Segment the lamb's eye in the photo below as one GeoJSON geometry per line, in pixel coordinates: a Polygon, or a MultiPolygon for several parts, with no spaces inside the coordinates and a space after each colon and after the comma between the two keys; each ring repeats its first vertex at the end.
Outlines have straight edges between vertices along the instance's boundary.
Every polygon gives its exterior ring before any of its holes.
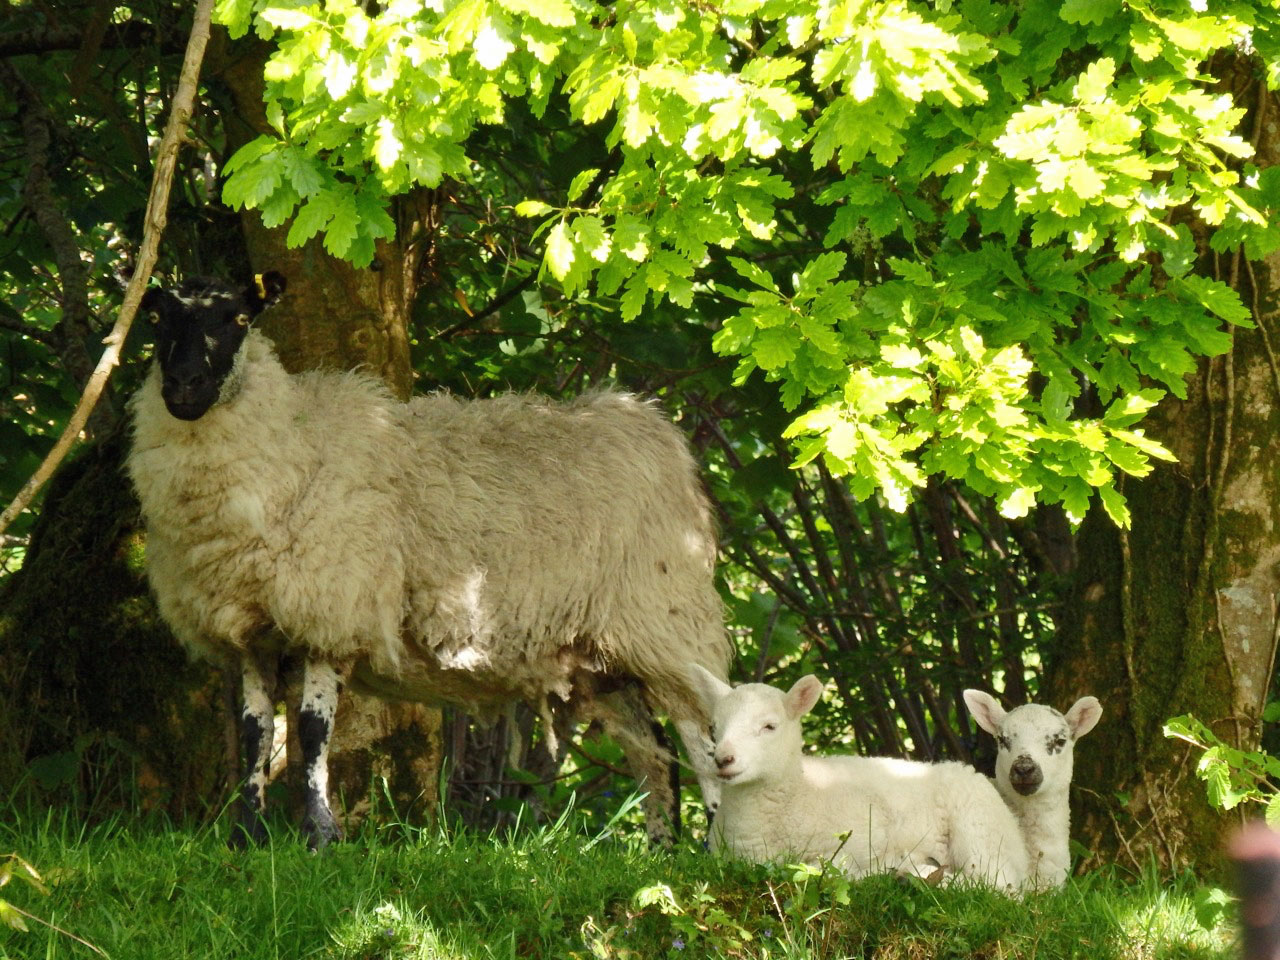
{"type": "Polygon", "coordinates": [[[996,738],[1000,749],[1008,750],[1011,746],[1009,740],[1006,736],[1000,735],[996,738]]]}
{"type": "Polygon", "coordinates": [[[1060,736],[1055,739],[1054,743],[1054,747],[1058,749],[1064,748],[1067,742],[1066,737],[1060,736]]]}
{"type": "Polygon", "coordinates": [[[762,731],[767,732],[771,732],[777,729],[777,724],[773,722],[770,722],[763,725],[762,731]]]}

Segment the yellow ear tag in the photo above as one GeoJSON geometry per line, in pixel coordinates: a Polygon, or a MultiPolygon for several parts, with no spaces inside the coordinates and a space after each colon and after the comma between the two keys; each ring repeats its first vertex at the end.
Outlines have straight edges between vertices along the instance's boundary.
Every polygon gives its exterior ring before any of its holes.
{"type": "Polygon", "coordinates": [[[255,282],[259,298],[263,300],[267,300],[267,291],[264,283],[262,274],[255,274],[255,282]]]}
{"type": "Polygon", "coordinates": [[[251,317],[246,314],[240,314],[235,317],[235,322],[241,327],[248,327],[251,321],[251,317]]]}

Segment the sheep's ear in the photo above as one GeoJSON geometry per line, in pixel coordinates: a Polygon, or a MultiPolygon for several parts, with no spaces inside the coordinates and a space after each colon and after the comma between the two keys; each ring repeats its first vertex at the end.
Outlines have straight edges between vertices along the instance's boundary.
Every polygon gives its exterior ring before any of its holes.
{"type": "Polygon", "coordinates": [[[244,290],[243,296],[245,301],[252,309],[252,314],[255,315],[278,301],[283,294],[287,286],[287,282],[282,275],[274,271],[255,275],[254,284],[244,290]]]}
{"type": "Polygon", "coordinates": [[[967,689],[962,692],[964,700],[973,718],[981,728],[994,736],[998,736],[1000,725],[1007,713],[994,698],[985,692],[975,689],[967,689]]]}
{"type": "Polygon", "coordinates": [[[155,287],[146,289],[140,302],[139,312],[148,317],[157,317],[163,313],[165,307],[173,300],[173,295],[169,290],[155,287]]]}
{"type": "Polygon", "coordinates": [[[1099,720],[1102,714],[1102,708],[1099,701],[1094,696],[1086,696],[1078,700],[1068,711],[1065,716],[1072,733],[1074,739],[1078,739],[1092,730],[1099,720]]]}
{"type": "Polygon", "coordinates": [[[787,714],[792,719],[797,719],[810,711],[821,696],[824,684],[814,675],[807,675],[796,682],[785,695],[784,700],[787,714]]]}
{"type": "Polygon", "coordinates": [[[286,277],[275,271],[268,271],[255,277],[259,290],[260,296],[266,307],[274,304],[285,292],[287,285],[286,277]]]}
{"type": "Polygon", "coordinates": [[[688,663],[686,672],[693,690],[705,709],[710,713],[717,702],[731,692],[732,688],[698,663],[688,663]]]}

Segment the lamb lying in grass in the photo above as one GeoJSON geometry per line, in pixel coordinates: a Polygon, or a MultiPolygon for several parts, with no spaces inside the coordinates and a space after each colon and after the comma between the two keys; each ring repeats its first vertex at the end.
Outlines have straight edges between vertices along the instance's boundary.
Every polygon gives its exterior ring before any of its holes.
{"type": "Polygon", "coordinates": [[[946,881],[962,875],[1009,890],[1019,889],[1027,878],[1027,856],[1016,821],[988,778],[960,763],[929,764],[888,758],[802,755],[801,719],[820,697],[823,684],[812,675],[799,680],[788,692],[755,682],[732,687],[693,664],[689,673],[708,713],[713,717],[714,759],[722,785],[721,803],[713,827],[713,847],[756,862],[792,858],[814,863],[830,861],[852,877],[894,871],[925,876],[942,865],[946,881]]]}
{"type": "Polygon", "coordinates": [[[1047,705],[1027,704],[1006,712],[995,699],[980,690],[968,689],[962,694],[977,724],[996,738],[998,747],[995,786],[1017,819],[1027,849],[1031,884],[1036,889],[1048,889],[1064,884],[1070,865],[1068,792],[1073,772],[1073,743],[1093,729],[1103,713],[1099,701],[1091,696],[1080,698],[1064,715],[1047,705]]]}

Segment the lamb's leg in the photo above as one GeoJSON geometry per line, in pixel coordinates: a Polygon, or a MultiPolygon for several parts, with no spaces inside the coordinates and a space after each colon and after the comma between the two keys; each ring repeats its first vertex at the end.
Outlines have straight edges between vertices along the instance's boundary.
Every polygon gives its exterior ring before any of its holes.
{"type": "Polygon", "coordinates": [[[1015,892],[1021,890],[1028,881],[1027,853],[1014,823],[1002,826],[985,823],[980,816],[967,820],[952,830],[949,863],[942,881],[944,885],[960,876],[983,881],[1001,890],[1015,892]]]}
{"type": "Polygon", "coordinates": [[[308,838],[308,846],[313,850],[318,850],[335,840],[341,839],[341,831],[331,811],[328,795],[328,752],[342,679],[337,668],[326,662],[308,659],[304,667],[302,695],[298,718],[298,733],[305,773],[305,812],[302,827],[308,838]]]}
{"type": "Polygon", "coordinates": [[[228,843],[232,848],[241,849],[251,843],[262,843],[267,837],[261,816],[264,804],[274,731],[274,712],[273,691],[275,680],[275,659],[269,656],[259,657],[247,652],[241,662],[243,700],[240,726],[244,776],[240,797],[238,822],[233,826],[228,843]]]}

